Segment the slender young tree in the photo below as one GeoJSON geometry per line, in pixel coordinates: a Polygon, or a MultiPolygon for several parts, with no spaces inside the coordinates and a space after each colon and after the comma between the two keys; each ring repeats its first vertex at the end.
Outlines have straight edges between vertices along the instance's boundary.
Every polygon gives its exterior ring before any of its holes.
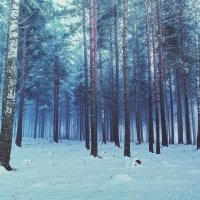
{"type": "Polygon", "coordinates": [[[93,155],[95,157],[99,156],[98,155],[97,136],[97,0],[90,0],[90,70],[91,98],[91,155],[93,155]]]}
{"type": "Polygon", "coordinates": [[[147,0],[145,0],[145,12],[146,30],[147,43],[148,59],[148,75],[149,95],[149,121],[148,125],[149,137],[149,151],[153,153],[154,152],[153,147],[153,117],[152,100],[152,77],[151,70],[152,72],[151,65],[151,55],[150,38],[149,24],[148,15],[148,11],[147,0]]]}
{"type": "Polygon", "coordinates": [[[87,51],[86,34],[86,19],[85,0],[82,0],[83,18],[82,16],[83,26],[83,39],[84,57],[84,70],[85,80],[84,97],[85,115],[85,146],[88,151],[90,149],[89,136],[89,118],[88,101],[88,66],[87,51]]]}
{"type": "Polygon", "coordinates": [[[155,37],[155,31],[154,14],[154,0],[151,0],[151,4],[152,20],[152,35],[153,49],[153,53],[154,69],[154,76],[155,92],[155,107],[156,113],[155,111],[156,121],[156,154],[160,154],[160,139],[159,122],[159,103],[158,86],[157,71],[156,54],[155,37]]]}
{"type": "Polygon", "coordinates": [[[10,3],[10,15],[8,44],[7,45],[7,50],[6,67],[3,92],[2,111],[2,123],[0,137],[0,164],[5,167],[6,170],[10,170],[14,169],[10,166],[10,158],[12,142],[12,136],[14,120],[15,108],[16,87],[17,65],[17,58],[18,40],[19,24],[18,26],[19,16],[20,0],[11,0],[10,3]]]}
{"type": "Polygon", "coordinates": [[[127,34],[128,26],[127,28],[128,22],[128,0],[124,0],[123,5],[123,64],[124,82],[124,101],[125,119],[125,137],[124,152],[124,156],[131,157],[130,150],[130,116],[129,99],[129,81],[128,68],[128,64],[127,45],[127,34]]]}

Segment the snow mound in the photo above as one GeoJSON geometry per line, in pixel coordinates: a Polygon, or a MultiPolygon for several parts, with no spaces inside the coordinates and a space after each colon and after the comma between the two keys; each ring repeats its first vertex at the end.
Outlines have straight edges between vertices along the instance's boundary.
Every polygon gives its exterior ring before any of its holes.
{"type": "Polygon", "coordinates": [[[133,168],[139,165],[137,162],[137,160],[138,160],[140,159],[136,157],[126,162],[125,166],[128,167],[133,168]]]}
{"type": "Polygon", "coordinates": [[[129,175],[125,174],[117,174],[111,177],[111,179],[115,182],[123,182],[132,181],[133,180],[129,175]]]}

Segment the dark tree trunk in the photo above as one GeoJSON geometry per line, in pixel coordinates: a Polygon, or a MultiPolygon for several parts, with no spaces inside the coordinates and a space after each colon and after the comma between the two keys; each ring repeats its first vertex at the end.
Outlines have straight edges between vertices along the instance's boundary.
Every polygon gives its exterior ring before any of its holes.
{"type": "MultiPolygon", "coordinates": [[[[19,105],[18,121],[17,130],[16,140],[15,142],[18,147],[21,147],[22,137],[22,129],[23,119],[24,107],[24,103],[25,85],[26,77],[27,65],[27,61],[26,57],[27,53],[27,36],[28,28],[26,28],[27,26],[27,20],[25,20],[24,24],[23,24],[25,28],[24,27],[23,36],[24,36],[23,39],[22,57],[21,74],[20,90],[19,105]]],[[[27,16],[27,8],[25,11],[25,19],[27,16]]],[[[27,3],[25,0],[25,4],[27,5],[27,3]]]]}
{"type": "Polygon", "coordinates": [[[34,139],[36,139],[37,135],[37,129],[38,119],[38,115],[39,101],[37,97],[36,102],[36,111],[35,118],[34,131],[34,139]]]}
{"type": "Polygon", "coordinates": [[[171,115],[171,144],[174,144],[174,116],[173,101],[173,97],[172,84],[171,75],[172,77],[171,72],[170,66],[169,68],[169,80],[170,94],[170,107],[171,113],[170,111],[171,115]]]}
{"type": "Polygon", "coordinates": [[[90,141],[89,134],[89,118],[88,101],[88,66],[87,51],[86,34],[86,17],[85,4],[85,0],[82,0],[83,8],[83,31],[84,53],[84,71],[85,79],[84,98],[85,114],[85,146],[88,151],[90,148],[90,144],[89,139],[90,141]]]}
{"type": "Polygon", "coordinates": [[[129,98],[129,87],[128,62],[127,46],[127,42],[128,18],[128,0],[124,0],[123,7],[123,63],[124,81],[124,101],[125,119],[125,137],[124,152],[124,156],[131,157],[130,150],[130,117],[129,98]]]}
{"type": "Polygon", "coordinates": [[[102,70],[103,66],[102,65],[101,56],[101,52],[99,55],[100,71],[100,80],[101,96],[101,105],[102,109],[101,107],[102,113],[101,112],[102,116],[102,144],[106,144],[106,139],[105,124],[105,109],[104,100],[103,87],[103,83],[102,70]]]}
{"type": "Polygon", "coordinates": [[[65,121],[66,125],[66,139],[70,139],[70,135],[69,131],[70,129],[70,125],[69,121],[70,121],[69,106],[69,98],[67,94],[67,96],[66,111],[66,123],[65,121]]]}
{"type": "Polygon", "coordinates": [[[149,94],[149,121],[148,125],[149,145],[149,151],[153,153],[154,153],[153,146],[153,117],[152,100],[152,77],[151,70],[152,72],[151,65],[151,55],[150,38],[149,24],[148,19],[148,10],[147,1],[145,0],[145,10],[146,28],[147,40],[148,62],[148,78],[149,94]]]}
{"type": "Polygon", "coordinates": [[[178,144],[183,144],[183,129],[182,114],[181,98],[180,94],[179,79],[180,79],[179,76],[179,69],[177,69],[175,70],[176,74],[176,89],[177,105],[177,114],[178,130],[178,144]]]}
{"type": "Polygon", "coordinates": [[[162,139],[162,146],[168,146],[167,136],[166,125],[165,107],[165,102],[164,85],[164,72],[163,55],[163,51],[162,40],[163,40],[162,36],[162,32],[160,10],[160,0],[157,0],[157,12],[158,26],[159,44],[159,54],[160,72],[160,99],[161,115],[162,139]]]}
{"type": "Polygon", "coordinates": [[[114,116],[115,124],[115,146],[120,147],[119,134],[119,56],[118,58],[119,54],[118,39],[118,34],[117,32],[118,28],[118,24],[117,19],[118,21],[117,14],[117,8],[115,0],[114,1],[114,25],[115,33],[114,31],[115,37],[115,57],[116,65],[115,63],[116,71],[116,87],[115,104],[115,118],[114,116]]]}
{"type": "MultiPolygon", "coordinates": [[[[58,143],[58,115],[59,117],[58,112],[58,102],[59,86],[58,70],[58,58],[56,54],[55,58],[54,69],[54,135],[53,139],[54,137],[54,142],[58,143]]],[[[55,51],[56,53],[56,50],[55,51]]]]}
{"type": "Polygon", "coordinates": [[[184,69],[183,77],[184,81],[184,87],[185,103],[185,118],[186,134],[186,141],[187,145],[191,144],[190,133],[190,124],[189,109],[188,100],[187,77],[187,73],[184,64],[185,66],[185,48],[184,39],[184,35],[183,18],[182,20],[183,14],[183,9],[182,0],[179,0],[180,4],[180,11],[179,15],[180,19],[180,25],[181,37],[181,41],[182,57],[182,62],[184,69]]]}
{"type": "Polygon", "coordinates": [[[45,109],[42,109],[41,112],[42,117],[41,126],[41,138],[44,139],[45,132],[44,134],[45,130],[45,109]]]}
{"type": "Polygon", "coordinates": [[[158,88],[157,71],[156,55],[155,38],[155,33],[154,16],[154,2],[155,1],[151,0],[151,4],[152,18],[152,33],[153,49],[154,71],[155,93],[155,105],[156,113],[155,111],[156,121],[156,154],[160,154],[160,138],[159,121],[159,101],[158,88]]]}
{"type": "Polygon", "coordinates": [[[200,60],[199,43],[200,39],[199,37],[198,28],[197,19],[198,21],[197,16],[197,12],[196,15],[195,25],[196,33],[196,38],[195,36],[196,40],[196,71],[197,87],[197,104],[198,114],[198,118],[197,135],[197,150],[200,149],[200,60]]]}
{"type": "Polygon", "coordinates": [[[141,139],[140,135],[141,131],[140,120],[140,116],[139,99],[139,90],[140,86],[139,83],[140,85],[139,76],[139,49],[138,36],[136,32],[136,47],[137,45],[136,53],[136,57],[135,74],[135,109],[136,125],[137,139],[137,143],[141,144],[141,139]]]}
{"type": "Polygon", "coordinates": [[[91,155],[93,155],[95,157],[99,156],[98,155],[97,136],[97,4],[96,0],[90,0],[90,75],[91,95],[91,155]]]}
{"type": "Polygon", "coordinates": [[[115,141],[114,126],[115,128],[114,115],[115,106],[113,102],[114,98],[114,79],[113,62],[113,54],[112,50],[113,52],[112,35],[112,31],[110,28],[110,45],[109,52],[110,68],[110,85],[111,97],[110,106],[111,110],[110,121],[110,139],[111,137],[110,141],[112,142],[115,141]]]}

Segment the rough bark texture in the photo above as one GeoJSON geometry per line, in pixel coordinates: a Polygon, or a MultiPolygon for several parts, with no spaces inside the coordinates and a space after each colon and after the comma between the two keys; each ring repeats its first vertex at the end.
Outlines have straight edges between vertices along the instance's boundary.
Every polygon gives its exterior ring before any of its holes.
{"type": "Polygon", "coordinates": [[[147,42],[148,52],[148,76],[149,92],[149,121],[148,125],[149,137],[149,151],[153,153],[154,152],[153,147],[153,117],[152,100],[152,77],[151,70],[152,72],[151,65],[151,55],[150,38],[149,24],[148,19],[148,12],[147,1],[145,1],[145,11],[146,27],[147,42]]]}
{"type": "MultiPolygon", "coordinates": [[[[27,34],[28,30],[27,25],[27,20],[25,20],[24,25],[25,29],[24,27],[23,36],[24,34],[23,40],[22,57],[21,75],[20,90],[19,107],[18,122],[17,131],[16,140],[15,142],[18,147],[21,147],[22,137],[22,128],[23,122],[24,104],[25,86],[26,77],[27,65],[27,61],[26,57],[27,53],[27,34]]],[[[25,10],[25,19],[27,16],[27,10],[25,10]]],[[[25,2],[26,4],[26,1],[25,2]]]]}
{"type": "MultiPolygon", "coordinates": [[[[184,83],[184,87],[185,103],[185,121],[186,137],[186,141],[187,145],[191,144],[190,133],[190,119],[189,112],[188,97],[187,80],[187,73],[185,68],[184,71],[183,75],[184,83]]],[[[183,9],[182,0],[179,0],[180,4],[180,11],[179,15],[180,19],[180,24],[181,38],[181,42],[182,58],[182,64],[184,68],[186,67],[185,64],[185,43],[184,34],[183,19],[183,9]]]]}
{"type": "MultiPolygon", "coordinates": [[[[141,144],[141,136],[140,138],[141,133],[140,118],[139,97],[140,82],[139,79],[139,48],[137,48],[136,51],[136,56],[135,71],[135,75],[134,73],[135,79],[135,109],[136,125],[137,139],[137,143],[140,144],[141,144]]],[[[136,32],[136,46],[138,47],[139,45],[138,40],[138,36],[136,32]]]]}
{"type": "Polygon", "coordinates": [[[12,141],[12,134],[14,121],[15,107],[16,86],[17,64],[17,59],[18,37],[18,31],[19,25],[18,27],[19,15],[19,6],[20,8],[19,0],[11,0],[10,7],[10,18],[9,31],[7,55],[6,66],[4,85],[3,93],[2,110],[2,124],[0,136],[0,164],[5,167],[5,169],[9,170],[13,170],[12,169],[9,162],[10,162],[10,158],[12,141]]]}
{"type": "Polygon", "coordinates": [[[111,111],[110,116],[111,114],[110,119],[110,142],[114,142],[115,140],[115,127],[114,116],[115,106],[113,102],[112,101],[114,98],[114,78],[113,61],[113,49],[112,45],[113,47],[112,40],[112,30],[110,27],[110,46],[109,51],[110,71],[110,80],[109,85],[110,83],[111,96],[111,100],[112,98],[110,105],[111,111]]]}
{"type": "Polygon", "coordinates": [[[167,136],[166,125],[165,107],[165,101],[164,84],[164,72],[163,55],[163,48],[162,39],[163,41],[162,34],[161,20],[160,11],[160,0],[157,0],[157,15],[158,25],[159,43],[159,54],[160,72],[160,102],[161,112],[162,136],[162,146],[168,146],[167,136]]]}
{"type": "Polygon", "coordinates": [[[174,116],[173,101],[173,96],[172,85],[171,74],[171,70],[169,67],[169,80],[170,94],[170,107],[171,113],[170,111],[171,115],[171,144],[174,144],[174,116]]]}
{"type": "Polygon", "coordinates": [[[129,84],[128,67],[128,63],[127,44],[127,34],[128,10],[128,0],[124,0],[123,7],[124,5],[123,12],[123,63],[124,81],[124,101],[125,119],[125,137],[124,152],[124,156],[128,156],[128,157],[132,156],[130,154],[130,117],[129,98],[129,84]]]}
{"type": "Polygon", "coordinates": [[[91,155],[94,155],[92,156],[96,157],[98,156],[97,137],[97,4],[96,0],[90,0],[90,74],[91,94],[91,155]]]}
{"type": "Polygon", "coordinates": [[[88,151],[90,149],[89,136],[89,118],[88,101],[88,65],[87,52],[86,35],[86,17],[85,4],[85,0],[82,0],[83,18],[83,37],[84,55],[84,70],[85,80],[84,97],[85,115],[85,146],[88,151]]]}
{"type": "Polygon", "coordinates": [[[116,87],[115,104],[115,146],[120,147],[119,134],[119,56],[118,58],[119,54],[118,40],[118,36],[117,29],[118,31],[117,13],[117,8],[115,0],[114,2],[114,18],[115,40],[115,50],[116,70],[116,87]]]}
{"type": "Polygon", "coordinates": [[[200,37],[199,39],[198,28],[197,19],[195,20],[196,36],[196,71],[197,87],[197,103],[198,115],[198,119],[197,136],[197,150],[200,149],[200,60],[199,45],[199,41],[200,37]]]}
{"type": "Polygon", "coordinates": [[[58,65],[57,60],[58,62],[58,58],[59,57],[55,56],[54,72],[54,142],[58,143],[58,100],[59,86],[58,71],[58,65]]]}
{"type": "Polygon", "coordinates": [[[153,50],[154,70],[154,74],[155,90],[155,105],[156,113],[155,111],[156,121],[156,154],[160,154],[160,139],[159,122],[159,101],[158,88],[157,71],[156,55],[155,38],[155,33],[154,16],[154,2],[155,1],[151,0],[151,4],[152,18],[152,34],[153,50]]]}
{"type": "Polygon", "coordinates": [[[178,144],[183,144],[183,126],[182,117],[182,113],[181,98],[180,93],[179,78],[179,71],[178,67],[175,71],[176,75],[176,89],[177,105],[177,113],[178,129],[178,144]]]}
{"type": "Polygon", "coordinates": [[[102,70],[103,66],[102,68],[101,54],[101,52],[99,56],[100,70],[100,80],[101,96],[101,102],[102,118],[102,144],[106,144],[106,139],[105,124],[105,109],[104,100],[103,87],[103,83],[102,70]]]}
{"type": "Polygon", "coordinates": [[[36,109],[35,118],[34,131],[34,139],[36,139],[37,135],[37,131],[38,117],[39,103],[38,97],[36,100],[36,109]]]}

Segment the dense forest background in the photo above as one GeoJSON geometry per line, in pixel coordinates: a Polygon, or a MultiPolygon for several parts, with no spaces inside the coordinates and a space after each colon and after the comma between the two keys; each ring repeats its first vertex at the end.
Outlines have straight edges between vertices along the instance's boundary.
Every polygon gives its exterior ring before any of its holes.
{"type": "MultiPolygon", "coordinates": [[[[151,144],[155,142],[164,146],[175,143],[194,144],[200,147],[197,141],[198,129],[200,106],[199,70],[200,66],[200,2],[195,0],[156,0],[147,1],[133,0],[128,2],[127,7],[128,11],[127,26],[125,26],[126,19],[125,10],[125,1],[119,0],[97,0],[96,24],[97,44],[96,108],[97,128],[98,138],[103,144],[107,141],[114,142],[116,146],[120,147],[120,142],[124,142],[124,134],[127,135],[125,122],[130,119],[130,141],[139,144],[143,142],[150,142],[149,151],[154,152],[151,144]],[[126,56],[128,67],[128,72],[123,62],[126,56]],[[125,43],[127,47],[127,56],[124,52],[125,43]],[[130,118],[125,118],[128,112],[130,118]]],[[[13,135],[18,146],[22,146],[22,137],[45,138],[57,142],[61,139],[86,140],[86,148],[90,150],[90,144],[92,120],[92,102],[93,97],[91,71],[91,17],[91,6],[87,0],[74,0],[63,3],[49,0],[20,0],[20,7],[17,90],[15,121],[13,135]]],[[[0,104],[2,99],[6,58],[9,16],[9,1],[1,0],[0,6],[0,104]]]]}

